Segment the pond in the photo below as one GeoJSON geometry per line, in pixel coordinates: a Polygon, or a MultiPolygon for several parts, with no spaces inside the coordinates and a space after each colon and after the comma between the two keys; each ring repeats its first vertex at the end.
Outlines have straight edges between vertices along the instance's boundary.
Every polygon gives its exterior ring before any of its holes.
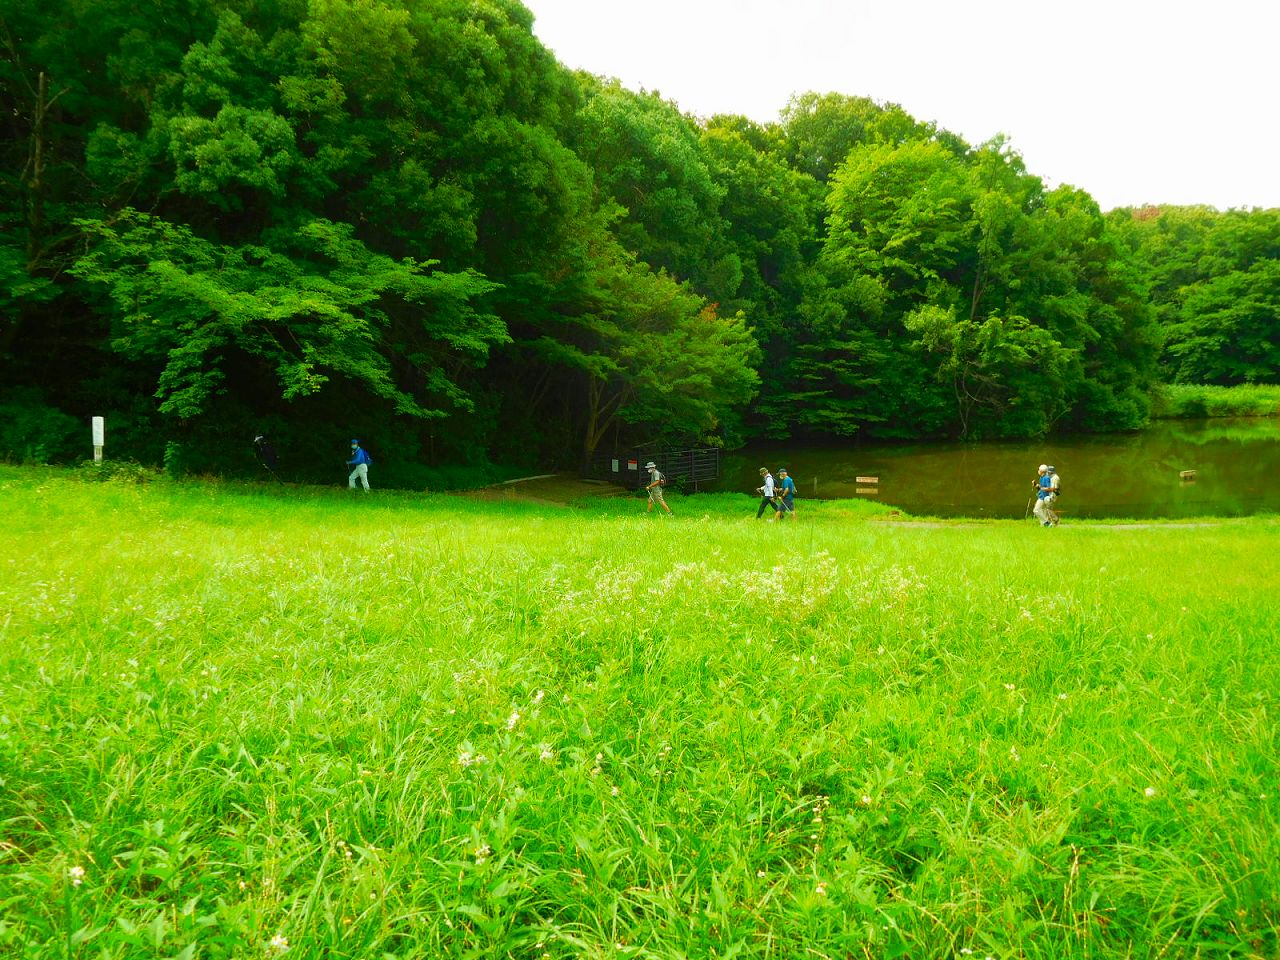
{"type": "Polygon", "coordinates": [[[1169,518],[1280,513],[1280,418],[1224,418],[1206,420],[1158,421],[1139,433],[1084,436],[1046,441],[811,446],[778,444],[754,445],[724,455],[717,489],[751,492],[759,485],[758,467],[788,468],[802,498],[868,498],[898,507],[912,515],[1019,518],[1025,515],[1039,463],[1055,464],[1064,490],[1057,508],[1064,518],[1169,518]]]}

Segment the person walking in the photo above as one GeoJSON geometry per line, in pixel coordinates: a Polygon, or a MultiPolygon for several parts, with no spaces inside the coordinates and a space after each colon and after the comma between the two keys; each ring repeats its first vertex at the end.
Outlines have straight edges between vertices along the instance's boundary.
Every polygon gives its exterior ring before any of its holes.
{"type": "Polygon", "coordinates": [[[1038,478],[1032,482],[1036,489],[1036,503],[1033,511],[1036,518],[1045,528],[1057,524],[1057,517],[1051,509],[1053,493],[1052,488],[1052,480],[1049,473],[1049,465],[1041,464],[1038,469],[1038,478]]]}
{"type": "Polygon", "coordinates": [[[265,435],[259,434],[254,438],[254,446],[259,462],[271,475],[277,482],[281,482],[276,472],[277,458],[275,449],[265,435]]]}
{"type": "Polygon", "coordinates": [[[351,459],[347,460],[347,465],[353,468],[349,475],[349,488],[355,490],[358,479],[362,485],[365,492],[369,492],[370,488],[368,477],[368,468],[371,463],[371,459],[367,452],[361,447],[359,439],[351,439],[351,459]]]}
{"type": "Polygon", "coordinates": [[[776,500],[775,481],[767,467],[760,467],[759,472],[762,479],[762,486],[757,488],[757,492],[761,495],[762,499],[758,509],[756,519],[760,519],[767,507],[771,507],[775,514],[769,518],[770,523],[776,519],[780,508],[776,500]]]}
{"type": "Polygon", "coordinates": [[[1046,511],[1050,516],[1052,525],[1057,526],[1059,522],[1059,515],[1056,510],[1056,504],[1060,495],[1060,479],[1054,465],[1048,465],[1047,470],[1050,481],[1048,501],[1046,511]]]}
{"type": "Polygon", "coordinates": [[[667,515],[673,515],[670,507],[666,504],[663,492],[664,476],[653,461],[645,463],[645,468],[649,473],[650,481],[645,488],[648,493],[648,502],[646,513],[653,511],[655,503],[661,506],[667,515]]]}
{"type": "Polygon", "coordinates": [[[780,468],[777,485],[782,508],[781,513],[782,518],[789,517],[794,520],[796,516],[794,501],[796,486],[786,468],[780,468]]]}

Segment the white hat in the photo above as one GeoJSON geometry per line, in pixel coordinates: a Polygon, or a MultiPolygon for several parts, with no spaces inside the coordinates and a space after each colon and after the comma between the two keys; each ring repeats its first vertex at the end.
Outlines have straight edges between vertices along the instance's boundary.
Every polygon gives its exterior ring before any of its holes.
{"type": "Polygon", "coordinates": [[[652,461],[650,461],[645,464],[645,469],[656,469],[656,464],[652,461]]]}
{"type": "Polygon", "coordinates": [[[1038,472],[1045,472],[1049,469],[1047,465],[1041,464],[1038,469],[1038,472]]]}

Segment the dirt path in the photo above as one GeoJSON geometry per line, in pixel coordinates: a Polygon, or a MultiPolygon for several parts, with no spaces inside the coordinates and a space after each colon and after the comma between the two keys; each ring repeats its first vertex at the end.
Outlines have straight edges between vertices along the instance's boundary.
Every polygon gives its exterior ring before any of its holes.
{"type": "Polygon", "coordinates": [[[585,480],[572,473],[534,476],[497,484],[459,495],[490,501],[507,501],[516,500],[561,506],[566,506],[572,501],[590,496],[597,497],[626,496],[628,492],[623,488],[603,481],[585,480]]]}

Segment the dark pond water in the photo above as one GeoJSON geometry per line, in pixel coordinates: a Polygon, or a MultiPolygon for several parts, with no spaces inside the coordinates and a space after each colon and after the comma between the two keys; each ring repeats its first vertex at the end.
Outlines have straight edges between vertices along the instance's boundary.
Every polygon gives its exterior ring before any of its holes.
{"type": "Polygon", "coordinates": [[[719,489],[752,492],[758,484],[758,467],[788,467],[802,497],[829,499],[865,497],[896,506],[913,515],[1013,518],[1024,516],[1039,463],[1056,465],[1064,489],[1058,507],[1064,518],[1163,518],[1280,513],[1280,418],[1249,418],[1159,422],[1139,433],[1057,439],[1046,442],[1005,442],[821,447],[778,444],[745,448],[723,456],[719,489]],[[1180,472],[1195,470],[1194,480],[1181,479],[1180,472]],[[858,477],[878,477],[876,484],[857,481],[858,477]]]}

